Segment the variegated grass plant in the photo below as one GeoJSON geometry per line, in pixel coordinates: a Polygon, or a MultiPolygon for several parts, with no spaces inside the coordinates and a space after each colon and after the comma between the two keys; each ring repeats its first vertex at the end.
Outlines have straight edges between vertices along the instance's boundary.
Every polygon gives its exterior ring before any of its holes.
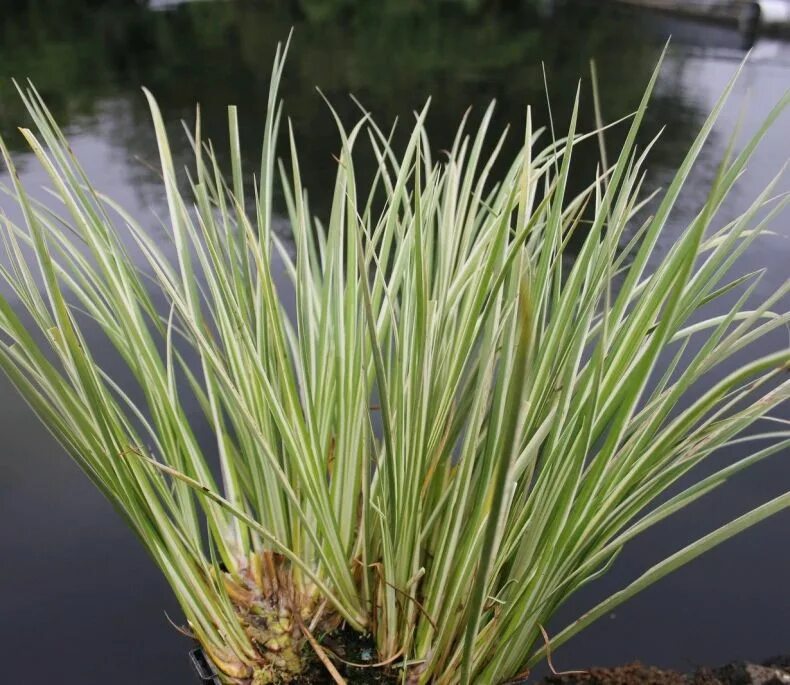
{"type": "Polygon", "coordinates": [[[410,683],[500,683],[523,672],[615,606],[710,548],[790,505],[790,493],[768,502],[672,555],[552,637],[543,628],[569,595],[604,572],[628,541],[747,467],[789,446],[790,431],[777,429],[745,437],[742,432],[788,397],[790,349],[760,357],[705,385],[733,355],[789,322],[788,312],[777,313],[789,284],[760,304],[751,301],[761,273],[728,278],[731,266],[785,204],[771,183],[741,216],[719,225],[717,214],[767,128],[789,100],[786,95],[742,151],[728,150],[703,206],[661,259],[653,254],[684,184],[733,85],[727,88],[650,217],[638,224],[647,148],[634,145],[659,70],[634,115],[620,124],[629,131],[613,164],[601,168],[581,195],[568,195],[576,145],[602,132],[577,133],[578,93],[567,137],[555,140],[534,125],[528,108],[523,147],[500,177],[490,175],[504,138],[485,153],[491,108],[473,133],[462,123],[450,153],[434,157],[424,126],[427,108],[418,114],[406,146],[398,150],[365,112],[350,131],[338,120],[340,148],[330,214],[320,219],[311,214],[292,130],[280,165],[275,150],[282,115],[277,93],[284,57],[278,50],[272,80],[255,198],[245,197],[236,109],[229,108],[231,171],[226,178],[198,123],[191,135],[195,164],[186,175],[175,167],[160,111],[148,94],[159,150],[173,251],[160,247],[138,220],[93,187],[34,88],[19,89],[35,126],[21,131],[50,179],[56,203],[36,201],[20,182],[6,147],[3,152],[23,221],[3,217],[6,256],[2,271],[14,297],[0,300],[0,362],[5,372],[64,448],[128,521],[172,587],[192,632],[228,683],[286,682],[300,672],[311,646],[338,682],[342,679],[320,637],[341,623],[374,637],[380,661],[410,683]],[[695,467],[724,446],[739,445],[741,460],[664,495],[695,467]],[[135,379],[134,389],[99,364],[94,351],[110,343],[135,379]],[[272,204],[278,182],[286,199],[291,236],[283,240],[273,229],[272,204]],[[196,400],[213,429],[214,443],[199,443],[185,405],[196,400]],[[374,179],[357,177],[354,156],[362,145],[379,161],[374,179]],[[289,276],[295,308],[289,315],[274,277],[278,267],[289,276]],[[727,294],[725,313],[707,318],[701,309],[727,294]],[[571,235],[582,245],[567,266],[571,235]],[[142,258],[128,254],[129,236],[142,258]]]}

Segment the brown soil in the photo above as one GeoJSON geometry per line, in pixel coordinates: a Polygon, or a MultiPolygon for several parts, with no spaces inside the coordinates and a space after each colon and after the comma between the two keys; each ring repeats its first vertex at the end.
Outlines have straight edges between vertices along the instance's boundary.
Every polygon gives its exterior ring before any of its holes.
{"type": "Polygon", "coordinates": [[[734,662],[718,668],[701,668],[690,674],[686,674],[645,666],[637,662],[614,668],[593,668],[583,674],[550,676],[544,679],[544,685],[738,685],[790,685],[790,656],[772,658],[760,664],[741,662],[734,662]]]}
{"type": "MultiPolygon", "coordinates": [[[[520,685],[768,685],[790,685],[790,655],[772,657],[761,664],[738,661],[716,668],[700,668],[688,674],[646,666],[638,662],[612,668],[592,668],[583,673],[549,676],[538,683],[532,679],[521,681],[520,685]]],[[[398,673],[394,670],[374,667],[376,655],[373,641],[350,630],[339,630],[323,637],[320,642],[340,673],[349,685],[395,685],[399,682],[398,673]],[[365,667],[356,667],[350,664],[359,664],[365,667]]],[[[309,645],[305,645],[305,654],[309,654],[305,671],[294,681],[292,685],[333,685],[333,681],[320,661],[312,654],[309,645]]]]}
{"type": "MultiPolygon", "coordinates": [[[[718,668],[701,668],[689,674],[646,666],[637,662],[614,668],[591,668],[587,673],[550,676],[541,681],[542,685],[790,685],[790,655],[767,660],[761,664],[734,662],[718,668]]],[[[374,651],[372,643],[348,631],[325,638],[322,644],[334,653],[347,661],[359,663],[369,662],[374,651]]],[[[350,685],[394,685],[399,681],[394,673],[385,669],[373,668],[355,668],[333,659],[340,672],[350,685]]],[[[298,685],[329,685],[333,682],[322,665],[315,660],[298,681],[298,685]]],[[[524,685],[535,681],[524,680],[524,685]]]]}
{"type": "Polygon", "coordinates": [[[584,675],[579,674],[571,676],[549,676],[543,681],[547,685],[574,685],[578,684],[593,685],[630,685],[638,683],[643,685],[647,684],[656,685],[721,685],[720,681],[707,674],[695,674],[691,680],[681,673],[663,670],[653,667],[645,666],[638,662],[614,668],[594,668],[584,675]]]}
{"type": "MultiPolygon", "coordinates": [[[[767,660],[761,664],[734,662],[718,668],[701,668],[689,674],[646,666],[638,662],[614,668],[592,668],[583,674],[549,676],[542,681],[542,685],[790,685],[790,655],[767,660]]],[[[372,643],[349,632],[326,637],[322,644],[346,661],[360,663],[370,662],[373,651],[372,643]]],[[[350,685],[394,685],[399,681],[394,673],[385,669],[373,668],[356,668],[333,659],[341,674],[350,685]]],[[[296,681],[298,685],[329,685],[333,682],[322,665],[312,660],[306,672],[296,681]]]]}

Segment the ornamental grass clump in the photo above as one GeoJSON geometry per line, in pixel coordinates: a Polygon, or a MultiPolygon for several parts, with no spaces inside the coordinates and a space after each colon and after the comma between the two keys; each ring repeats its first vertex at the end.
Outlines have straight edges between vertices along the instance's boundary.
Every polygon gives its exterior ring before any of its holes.
{"type": "Polygon", "coordinates": [[[0,365],[58,441],[125,518],[172,586],[188,625],[226,683],[288,682],[300,673],[312,652],[343,682],[322,636],[342,624],[375,639],[378,664],[410,683],[500,683],[527,670],[590,623],[663,576],[735,534],[790,505],[790,492],[770,501],[675,553],[551,637],[543,628],[574,591],[604,573],[626,543],[745,468],[790,446],[790,430],[742,433],[790,395],[789,348],[753,359],[711,383],[723,364],[790,320],[781,308],[788,282],[764,302],[752,302],[761,273],[728,277],[733,264],[786,204],[772,182],[743,214],[719,225],[719,211],[767,128],[788,102],[787,94],[740,153],[730,147],[697,215],[660,259],[653,253],[685,182],[733,85],[729,85],[647,220],[641,190],[648,150],[634,144],[659,70],[632,118],[618,155],[575,196],[568,191],[575,146],[603,131],[577,132],[578,93],[567,135],[559,140],[534,127],[527,108],[523,146],[498,177],[491,177],[504,138],[487,145],[491,108],[475,132],[464,121],[449,152],[437,153],[429,143],[421,110],[402,149],[364,113],[350,130],[337,121],[340,141],[330,212],[315,218],[302,185],[294,131],[282,125],[278,91],[284,52],[277,51],[254,197],[245,196],[241,141],[235,108],[229,108],[230,168],[227,177],[198,125],[189,133],[195,162],[185,174],[175,167],[159,107],[148,92],[169,214],[162,220],[173,246],[161,247],[134,217],[93,187],[34,88],[19,89],[35,126],[21,131],[50,180],[55,202],[40,203],[27,193],[3,144],[10,194],[21,208],[21,221],[2,216],[5,254],[2,271],[13,297],[0,299],[0,365]],[[705,477],[682,478],[718,449],[738,444],[741,459],[705,477]],[[272,228],[275,188],[284,195],[291,234],[286,239],[272,228]],[[378,161],[374,178],[360,178],[354,167],[361,147],[378,161]],[[96,353],[110,345],[121,361],[104,368],[96,353]],[[197,439],[197,420],[213,428],[211,444],[197,439]],[[275,152],[280,128],[287,128],[282,159],[275,152]],[[708,303],[727,302],[715,316],[704,315],[708,303]],[[203,410],[198,420],[187,412],[193,402],[203,410]],[[274,280],[280,268],[291,289],[274,280]]]}

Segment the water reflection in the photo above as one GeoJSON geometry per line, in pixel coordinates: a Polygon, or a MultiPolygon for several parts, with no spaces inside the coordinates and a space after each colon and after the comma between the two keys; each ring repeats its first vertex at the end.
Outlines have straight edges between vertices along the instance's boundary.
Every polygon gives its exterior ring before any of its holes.
{"type": "MultiPolygon", "coordinates": [[[[598,59],[606,114],[613,118],[629,112],[637,102],[659,55],[660,45],[644,38],[650,26],[593,2],[563,4],[549,18],[537,3],[513,3],[513,10],[470,14],[457,5],[439,6],[429,3],[364,3],[356,12],[319,12],[309,3],[264,3],[236,2],[182,4],[166,12],[153,12],[137,6],[95,10],[88,15],[75,11],[45,11],[40,2],[6,20],[0,58],[5,76],[31,77],[60,121],[70,123],[76,131],[107,125],[109,139],[129,156],[154,159],[148,113],[138,87],[145,83],[156,95],[175,132],[180,118],[193,119],[195,102],[201,103],[205,131],[224,148],[227,103],[238,103],[249,160],[253,160],[259,143],[256,137],[265,107],[272,46],[296,28],[282,93],[303,149],[310,150],[312,162],[305,171],[306,182],[318,198],[331,183],[337,134],[325,104],[313,88],[318,85],[347,122],[360,116],[348,93],[354,93],[384,126],[398,116],[404,119],[433,96],[429,126],[437,148],[448,145],[462,113],[471,105],[480,110],[491,98],[498,101],[495,127],[523,123],[525,103],[534,104],[539,119],[546,119],[542,63],[548,72],[553,111],[560,128],[565,123],[578,77],[587,73],[590,56],[598,59]]],[[[671,85],[656,98],[654,118],[681,134],[692,129],[699,115],[671,85]]],[[[7,78],[0,85],[0,129],[12,144],[22,145],[13,128],[26,118],[7,78]]],[[[143,165],[131,165],[137,188],[156,180],[143,165]]],[[[585,107],[581,127],[593,127],[592,108],[585,107]]],[[[179,152],[188,155],[184,137],[179,152]]],[[[597,160],[590,154],[590,172],[597,160]]]]}
{"type": "MultiPolygon", "coordinates": [[[[652,158],[649,187],[663,185],[735,67],[732,58],[741,55],[734,35],[620,11],[599,2],[556,2],[550,14],[543,3],[500,2],[496,11],[474,11],[474,3],[368,2],[352,12],[351,2],[197,2],[158,12],[125,0],[90,8],[65,0],[33,0],[3,4],[0,30],[0,132],[18,154],[26,183],[40,187],[45,178],[24,153],[15,127],[26,119],[8,77],[32,78],[66,129],[91,178],[166,241],[154,214],[162,211],[148,111],[139,89],[144,83],[156,94],[172,131],[176,156],[186,165],[190,154],[178,120],[193,118],[195,101],[201,102],[204,132],[222,149],[226,139],[226,104],[238,103],[249,173],[255,171],[273,45],[296,27],[282,93],[295,126],[314,207],[323,212],[333,177],[337,132],[314,86],[318,85],[348,123],[360,114],[347,94],[354,92],[383,124],[406,117],[433,94],[428,126],[437,149],[447,145],[463,112],[472,105],[478,115],[492,97],[499,102],[494,127],[514,124],[513,143],[518,141],[526,103],[534,104],[538,120],[547,121],[541,61],[546,65],[556,126],[563,128],[579,76],[586,76],[590,57],[597,60],[605,116],[613,120],[636,105],[670,30],[681,45],[670,53],[645,128],[645,138],[667,124],[664,143],[652,158]]],[[[189,683],[185,641],[168,626],[161,610],[175,611],[168,589],[115,514],[52,443],[3,379],[0,383],[0,427],[4,447],[0,465],[0,584],[4,589],[0,642],[13,658],[3,660],[9,682],[139,683],[189,683]]],[[[790,550],[775,543],[784,538],[790,515],[770,521],[656,587],[571,643],[557,655],[558,665],[568,668],[636,659],[680,667],[744,657],[756,659],[784,649],[790,602],[785,586],[790,550]]],[[[764,464],[714,500],[702,502],[628,549],[610,576],[575,600],[566,614],[578,613],[605,589],[616,589],[648,563],[739,512],[785,489],[790,472],[786,454],[764,464]]],[[[667,245],[700,206],[744,98],[748,103],[742,131],[751,132],[790,83],[790,53],[785,43],[758,43],[757,48],[774,52],[746,69],[732,104],[702,154],[668,232],[667,245]]],[[[787,159],[790,120],[786,114],[756,157],[748,177],[722,210],[725,217],[742,211],[787,159]]],[[[777,233],[753,245],[741,268],[745,271],[768,266],[771,274],[759,285],[763,295],[786,277],[790,246],[786,213],[777,233]]],[[[595,145],[580,149],[577,184],[590,177],[598,160],[595,145]]],[[[593,127],[588,82],[584,81],[582,128],[593,127]]],[[[7,200],[0,197],[0,210],[14,213],[7,200]]],[[[781,334],[765,344],[787,344],[781,334]]]]}

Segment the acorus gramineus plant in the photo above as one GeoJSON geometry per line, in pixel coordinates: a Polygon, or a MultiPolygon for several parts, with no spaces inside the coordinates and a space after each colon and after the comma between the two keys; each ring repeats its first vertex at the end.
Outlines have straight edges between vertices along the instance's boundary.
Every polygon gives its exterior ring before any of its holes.
{"type": "Polygon", "coordinates": [[[790,493],[774,499],[677,552],[549,638],[542,628],[567,597],[603,572],[631,539],[752,464],[789,447],[790,430],[742,433],[788,397],[790,348],[755,358],[697,392],[697,385],[742,349],[789,322],[781,307],[788,283],[762,303],[751,300],[761,274],[729,277],[730,267],[786,204],[772,183],[736,219],[719,224],[718,211],[768,127],[788,101],[787,94],[740,152],[730,146],[701,209],[662,258],[651,258],[677,198],[733,85],[725,91],[646,221],[642,183],[650,146],[638,150],[635,140],[658,75],[655,71],[616,157],[576,196],[567,189],[577,144],[601,132],[577,132],[578,92],[567,136],[554,140],[526,114],[523,147],[494,178],[504,138],[487,147],[491,108],[475,131],[464,120],[449,152],[434,156],[424,124],[428,108],[418,113],[406,145],[398,149],[365,111],[350,130],[338,120],[340,148],[330,213],[316,218],[300,179],[298,142],[283,121],[277,93],[285,50],[277,50],[254,198],[245,197],[241,139],[234,107],[229,109],[231,169],[225,174],[198,124],[191,133],[195,162],[186,173],[176,168],[157,104],[149,94],[174,251],[165,252],[136,219],[93,187],[33,86],[19,89],[34,125],[21,131],[49,178],[55,201],[40,204],[21,185],[6,147],[2,150],[22,220],[2,218],[5,254],[2,270],[14,298],[0,300],[0,365],[57,440],[128,521],[172,587],[192,632],[227,683],[287,682],[300,672],[311,647],[342,682],[319,637],[342,623],[374,637],[380,661],[410,683],[500,683],[525,671],[592,622],[655,581],[738,532],[790,505],[790,493]],[[99,330],[135,378],[134,393],[96,360],[85,330],[99,330]],[[740,459],[666,497],[667,490],[718,449],[737,443],[740,459]],[[200,444],[184,406],[196,400],[213,430],[213,444],[200,444]],[[275,187],[285,198],[291,236],[283,240],[271,227],[275,187]],[[289,314],[274,279],[274,262],[284,265],[295,305],[289,314]],[[379,162],[373,178],[354,173],[361,147],[379,162]],[[706,317],[703,307],[727,294],[726,313],[706,317]],[[564,260],[572,234],[578,247],[571,266],[564,260]],[[142,257],[130,258],[128,239],[142,257]]]}

